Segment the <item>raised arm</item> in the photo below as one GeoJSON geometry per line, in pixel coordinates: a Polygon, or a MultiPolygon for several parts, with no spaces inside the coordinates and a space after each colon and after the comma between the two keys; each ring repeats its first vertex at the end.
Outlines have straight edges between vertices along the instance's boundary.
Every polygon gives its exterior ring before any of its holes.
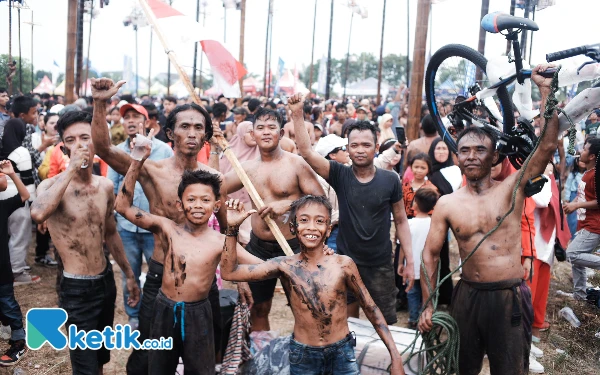
{"type": "Polygon", "coordinates": [[[57,176],[43,181],[39,186],[37,190],[37,197],[33,202],[31,206],[31,217],[36,223],[40,224],[47,220],[54,212],[60,203],[63,196],[70,182],[75,175],[89,156],[89,150],[78,143],[71,153],[69,167],[57,176]]]}
{"type": "Polygon", "coordinates": [[[392,365],[391,374],[405,374],[402,365],[402,360],[394,342],[385,319],[383,315],[373,300],[365,286],[361,278],[355,263],[350,258],[346,257],[343,264],[346,280],[346,285],[358,299],[359,303],[368,319],[373,325],[378,334],[386,346],[390,354],[392,361],[392,365]]]}
{"type": "MultiPolygon", "coordinates": [[[[545,134],[539,141],[539,145],[536,151],[532,157],[526,169],[523,177],[521,181],[520,187],[523,188],[529,179],[543,173],[558,146],[558,115],[555,110],[551,119],[549,119],[546,126],[546,121],[542,116],[543,127],[545,127],[545,134]]],[[[533,69],[531,78],[538,86],[541,96],[540,114],[543,116],[546,109],[548,97],[552,90],[551,88],[552,78],[545,78],[539,74],[554,65],[542,64],[533,69]]],[[[514,179],[518,178],[519,172],[512,175],[514,179]]]]}
{"type": "Polygon", "coordinates": [[[220,264],[222,277],[226,280],[235,281],[257,281],[274,278],[279,276],[279,258],[277,258],[257,264],[248,265],[244,264],[240,265],[238,262],[238,251],[243,250],[237,241],[237,237],[239,226],[247,217],[256,212],[255,210],[245,211],[244,205],[237,200],[230,200],[226,202],[227,212],[227,227],[225,244],[225,248],[222,254],[220,264]]]}
{"type": "Polygon", "coordinates": [[[132,159],[130,167],[125,176],[122,187],[117,196],[115,204],[115,210],[132,223],[137,226],[157,234],[161,233],[162,228],[161,223],[165,219],[147,212],[137,207],[133,206],[133,200],[136,181],[142,168],[143,164],[151,152],[151,144],[146,146],[145,153],[141,161],[134,160],[132,159]]]}
{"type": "Polygon", "coordinates": [[[292,113],[292,119],[294,126],[296,144],[298,148],[298,153],[302,156],[315,172],[325,179],[328,179],[330,170],[330,166],[328,160],[327,160],[315,151],[312,148],[310,137],[305,125],[303,116],[304,98],[302,94],[296,94],[289,98],[289,106],[292,113]]]}
{"type": "Polygon", "coordinates": [[[115,85],[111,79],[106,78],[92,79],[91,80],[92,96],[94,100],[94,106],[92,124],[92,138],[96,154],[118,173],[123,175],[127,172],[131,160],[128,154],[110,143],[109,130],[106,121],[106,101],[111,99],[118,91],[125,81],[120,81],[115,85]]]}
{"type": "MultiPolygon", "coordinates": [[[[438,263],[440,258],[440,253],[447,235],[448,229],[448,224],[446,218],[446,212],[448,205],[449,196],[444,196],[439,199],[433,212],[431,224],[422,255],[423,262],[425,267],[425,273],[423,270],[420,259],[416,260],[421,268],[421,275],[420,279],[422,291],[423,303],[429,299],[430,293],[427,285],[426,278],[428,278],[433,291],[436,288],[437,280],[438,263]]],[[[425,307],[420,317],[418,327],[421,332],[428,331],[432,329],[432,323],[431,319],[433,311],[431,300],[425,307]]]]}
{"type": "Polygon", "coordinates": [[[125,254],[123,244],[116,227],[116,221],[113,213],[114,199],[113,187],[112,182],[108,181],[106,182],[107,207],[105,221],[105,243],[111,255],[124,273],[126,277],[126,283],[129,293],[128,301],[127,302],[130,307],[135,307],[139,301],[140,294],[140,290],[137,284],[137,281],[125,254]]]}
{"type": "Polygon", "coordinates": [[[21,198],[22,202],[26,201],[30,198],[30,194],[26,187],[21,180],[14,170],[12,164],[10,160],[4,160],[0,162],[0,173],[6,174],[14,183],[21,198]]]}

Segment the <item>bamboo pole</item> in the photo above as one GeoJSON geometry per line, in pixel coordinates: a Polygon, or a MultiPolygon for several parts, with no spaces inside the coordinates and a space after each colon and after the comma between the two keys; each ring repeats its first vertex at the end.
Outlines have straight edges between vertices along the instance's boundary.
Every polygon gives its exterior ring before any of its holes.
{"type": "MultiPolygon", "coordinates": [[[[188,91],[191,97],[196,104],[201,105],[200,99],[196,94],[187,73],[181,68],[177,61],[175,53],[170,49],[166,40],[163,35],[154,15],[148,4],[145,0],[138,0],[149,22],[168,55],[170,61],[175,67],[181,79],[188,91]]],[[[218,140],[220,147],[224,148],[224,154],[230,162],[234,170],[242,182],[252,200],[257,208],[261,208],[265,205],[260,196],[254,187],[248,176],[243,169],[239,161],[232,151],[228,146],[227,142],[223,137],[218,140]]],[[[266,217],[265,221],[286,255],[292,256],[293,253],[287,241],[275,223],[270,217],[266,217]]]]}

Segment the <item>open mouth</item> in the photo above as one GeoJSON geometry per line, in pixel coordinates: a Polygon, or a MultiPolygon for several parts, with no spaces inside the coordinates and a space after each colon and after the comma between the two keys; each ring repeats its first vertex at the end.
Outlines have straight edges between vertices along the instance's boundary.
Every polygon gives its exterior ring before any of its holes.
{"type": "Polygon", "coordinates": [[[314,240],[318,239],[318,236],[317,235],[313,235],[309,234],[310,235],[304,235],[305,238],[309,240],[314,240]]]}
{"type": "Polygon", "coordinates": [[[204,215],[203,213],[199,212],[194,212],[196,213],[192,213],[192,217],[197,218],[198,218],[198,219],[203,217],[204,215]]]}

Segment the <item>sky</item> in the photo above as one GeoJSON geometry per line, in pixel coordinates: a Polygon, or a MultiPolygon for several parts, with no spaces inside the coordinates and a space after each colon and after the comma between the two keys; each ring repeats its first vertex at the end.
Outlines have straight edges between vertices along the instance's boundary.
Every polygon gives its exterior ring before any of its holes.
{"type": "MultiPolygon", "coordinates": [[[[541,29],[533,34],[532,64],[544,62],[546,53],[588,44],[600,43],[595,27],[600,9],[600,0],[556,0],[556,5],[535,13],[535,20],[541,29]]],[[[279,56],[284,60],[286,68],[293,69],[296,65],[299,70],[310,64],[313,21],[315,0],[274,0],[272,55],[272,69],[276,69],[279,56]]],[[[135,64],[135,34],[131,26],[125,27],[122,21],[129,15],[136,4],[137,0],[111,0],[109,5],[99,10],[92,23],[90,60],[97,71],[122,71],[124,55],[132,56],[135,64]]],[[[32,13],[35,21],[33,60],[35,69],[51,70],[54,60],[64,70],[66,57],[67,0],[25,0],[29,8],[21,10],[21,22],[31,21],[32,13]]],[[[359,4],[367,8],[369,16],[365,19],[355,16],[350,30],[351,13],[346,0],[334,0],[332,57],[345,58],[350,35],[350,53],[371,53],[379,55],[384,0],[358,0],[359,4]]],[[[432,52],[449,43],[460,43],[477,49],[481,7],[481,0],[439,0],[432,7],[429,35],[432,52]]],[[[409,6],[410,56],[414,45],[414,36],[418,0],[387,0],[383,54],[407,54],[407,2],[409,6]]],[[[246,0],[245,55],[244,62],[250,72],[262,76],[264,71],[266,27],[269,0],[246,0]]],[[[240,12],[234,9],[224,10],[222,0],[202,0],[200,20],[213,38],[223,41],[235,58],[239,56],[240,12]]],[[[167,57],[157,37],[153,37],[152,54],[150,58],[150,27],[139,27],[138,35],[139,49],[139,75],[147,78],[150,60],[153,76],[167,71],[167,57]]],[[[327,55],[331,0],[316,0],[317,7],[314,62],[327,55]]],[[[4,0],[0,5],[0,53],[8,53],[8,4],[4,0]]],[[[498,34],[487,34],[486,56],[497,56],[504,52],[506,43],[504,37],[498,34]]],[[[31,59],[31,25],[22,24],[21,31],[22,57],[31,59]]],[[[173,0],[172,6],[184,14],[195,17],[196,0],[173,0]]],[[[191,74],[194,52],[192,47],[177,51],[179,62],[191,74]]],[[[509,12],[510,0],[490,0],[490,11],[509,12]]],[[[13,54],[18,55],[17,11],[13,9],[13,54]]],[[[89,24],[84,22],[84,51],[87,51],[88,30],[89,24]]],[[[210,72],[205,56],[202,71],[210,72]]],[[[517,8],[516,15],[521,16],[523,12],[517,8]]]]}

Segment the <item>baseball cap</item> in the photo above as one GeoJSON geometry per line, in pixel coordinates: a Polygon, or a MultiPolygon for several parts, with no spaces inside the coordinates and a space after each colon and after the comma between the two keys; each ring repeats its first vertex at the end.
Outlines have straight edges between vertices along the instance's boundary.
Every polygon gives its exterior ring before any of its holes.
{"type": "Polygon", "coordinates": [[[136,104],[127,103],[120,107],[119,110],[121,116],[124,116],[127,110],[132,109],[145,116],[146,120],[150,118],[147,111],[142,105],[136,104]]]}
{"type": "Polygon", "coordinates": [[[348,143],[348,139],[340,137],[334,134],[331,134],[321,138],[320,139],[315,147],[315,151],[318,152],[321,156],[325,157],[335,149],[339,147],[346,146],[348,143]]]}
{"type": "Polygon", "coordinates": [[[360,101],[360,105],[362,106],[366,106],[365,107],[370,105],[369,99],[363,99],[360,101]]]}
{"type": "Polygon", "coordinates": [[[314,127],[317,128],[322,132],[323,132],[323,128],[322,125],[318,124],[314,124],[314,127]]]}
{"type": "Polygon", "coordinates": [[[358,110],[355,111],[359,112],[357,111],[362,111],[366,113],[369,113],[369,111],[366,107],[362,106],[356,109],[358,110]]]}

